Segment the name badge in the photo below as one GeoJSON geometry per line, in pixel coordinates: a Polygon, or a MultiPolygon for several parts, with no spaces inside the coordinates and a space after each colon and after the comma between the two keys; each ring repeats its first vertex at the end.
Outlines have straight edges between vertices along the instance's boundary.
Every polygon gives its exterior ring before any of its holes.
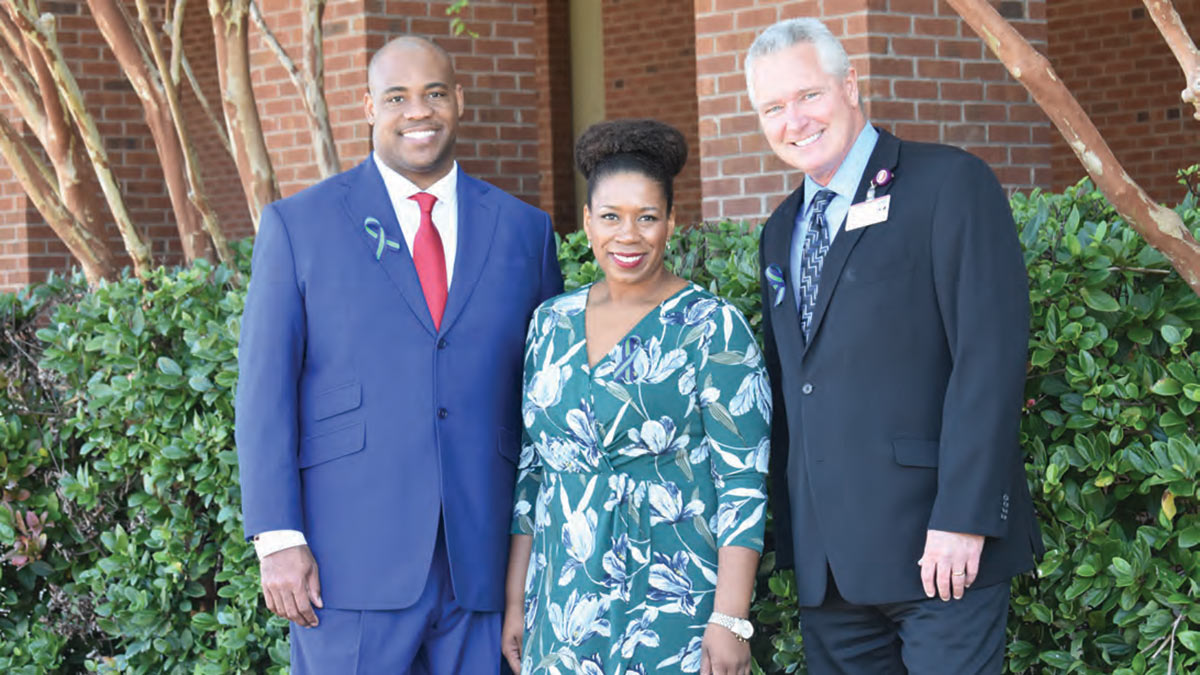
{"type": "Polygon", "coordinates": [[[848,213],[845,229],[849,231],[886,221],[889,213],[891,195],[884,196],[852,205],[848,213]]]}

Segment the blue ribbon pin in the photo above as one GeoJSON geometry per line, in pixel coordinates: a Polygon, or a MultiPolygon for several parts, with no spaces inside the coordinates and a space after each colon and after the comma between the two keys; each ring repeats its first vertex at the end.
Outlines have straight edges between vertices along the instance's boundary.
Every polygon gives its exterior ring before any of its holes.
{"type": "Polygon", "coordinates": [[[781,268],[777,265],[773,264],[767,267],[765,271],[765,276],[769,286],[774,293],[774,306],[778,306],[782,303],[785,296],[786,283],[783,276],[781,268]]]}
{"type": "Polygon", "coordinates": [[[399,250],[399,242],[391,240],[385,238],[382,226],[378,220],[372,217],[367,217],[364,221],[364,227],[367,233],[373,238],[379,240],[376,250],[375,256],[378,262],[381,258],[386,247],[395,250],[399,250]],[[370,225],[375,225],[378,229],[374,231],[370,225]]]}

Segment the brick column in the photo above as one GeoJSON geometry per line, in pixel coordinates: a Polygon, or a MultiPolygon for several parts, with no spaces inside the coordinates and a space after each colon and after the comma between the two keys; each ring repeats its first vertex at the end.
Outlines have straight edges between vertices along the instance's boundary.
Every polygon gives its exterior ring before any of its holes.
{"type": "MultiPolygon", "coordinates": [[[[698,92],[699,96],[704,219],[763,219],[803,177],[774,158],[757,127],[757,120],[746,96],[742,70],[744,54],[758,32],[779,19],[801,16],[819,17],[842,40],[859,75],[865,110],[871,122],[910,140],[938,141],[962,146],[987,160],[1009,190],[1048,185],[1050,127],[1038,108],[944,0],[802,0],[796,1],[696,0],[698,92]]],[[[1045,49],[1045,0],[1008,0],[994,3],[1038,48],[1045,49]]]]}

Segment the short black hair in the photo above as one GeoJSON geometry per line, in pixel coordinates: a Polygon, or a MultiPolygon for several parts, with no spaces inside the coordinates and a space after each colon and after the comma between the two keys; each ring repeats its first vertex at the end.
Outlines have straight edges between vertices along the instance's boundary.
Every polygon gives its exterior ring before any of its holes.
{"type": "Polygon", "coordinates": [[[665,196],[668,213],[673,205],[673,180],[686,163],[688,152],[687,142],[682,133],[671,125],[652,119],[622,119],[597,123],[586,129],[575,144],[576,165],[587,180],[587,204],[591,205],[594,187],[600,179],[616,173],[633,172],[646,176],[659,184],[665,196]]]}

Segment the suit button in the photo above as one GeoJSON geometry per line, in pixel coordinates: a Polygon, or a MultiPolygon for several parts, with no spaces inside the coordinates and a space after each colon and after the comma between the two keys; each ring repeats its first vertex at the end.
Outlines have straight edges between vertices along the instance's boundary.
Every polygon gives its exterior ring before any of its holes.
{"type": "Polygon", "coordinates": [[[801,389],[803,394],[808,395],[812,393],[813,389],[813,385],[810,383],[804,383],[801,389]]]}
{"type": "Polygon", "coordinates": [[[439,349],[445,349],[447,345],[447,340],[446,342],[445,338],[442,338],[438,340],[437,347],[439,349]]]}
{"type": "Polygon", "coordinates": [[[439,408],[437,414],[439,419],[443,419],[447,418],[448,414],[448,410],[445,408],[439,408]]]}

